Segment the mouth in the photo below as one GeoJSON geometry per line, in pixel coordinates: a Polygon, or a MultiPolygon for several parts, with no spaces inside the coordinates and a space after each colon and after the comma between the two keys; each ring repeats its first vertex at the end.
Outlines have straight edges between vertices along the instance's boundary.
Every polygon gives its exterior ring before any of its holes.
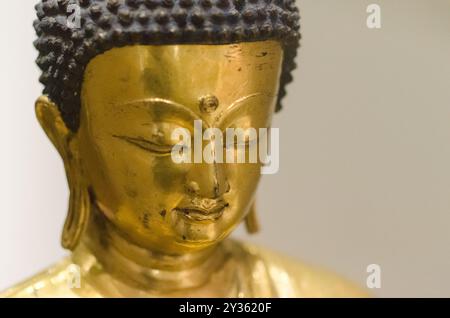
{"type": "Polygon", "coordinates": [[[181,215],[188,220],[197,222],[214,221],[218,220],[223,214],[225,208],[230,205],[227,203],[221,203],[208,208],[209,209],[199,206],[194,206],[178,207],[174,209],[175,212],[181,215]]]}

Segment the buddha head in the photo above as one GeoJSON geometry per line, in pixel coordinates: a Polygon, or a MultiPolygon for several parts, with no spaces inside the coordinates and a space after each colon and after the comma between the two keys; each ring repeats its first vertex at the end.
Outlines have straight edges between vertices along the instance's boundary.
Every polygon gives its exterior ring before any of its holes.
{"type": "Polygon", "coordinates": [[[227,128],[269,128],[273,113],[280,109],[286,84],[290,82],[299,38],[298,12],[293,0],[43,0],[36,6],[38,18],[34,24],[38,36],[35,45],[39,52],[37,63],[42,71],[43,95],[36,101],[36,114],[43,128],[63,158],[70,190],[69,212],[62,237],[63,247],[75,249],[89,223],[95,218],[104,220],[133,243],[150,250],[178,254],[210,247],[226,238],[242,221],[251,218],[255,194],[260,177],[261,163],[175,163],[171,155],[174,143],[171,132],[180,128],[194,133],[194,121],[201,120],[204,127],[216,128],[223,132],[227,128]]]}

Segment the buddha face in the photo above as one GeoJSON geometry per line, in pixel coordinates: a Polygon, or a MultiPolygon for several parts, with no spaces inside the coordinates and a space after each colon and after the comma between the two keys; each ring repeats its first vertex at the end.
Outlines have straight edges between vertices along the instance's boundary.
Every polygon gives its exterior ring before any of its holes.
{"type": "Polygon", "coordinates": [[[190,45],[132,46],[113,49],[93,59],[86,69],[81,98],[80,128],[77,133],[82,168],[97,207],[117,229],[135,243],[145,248],[168,253],[181,253],[198,250],[213,245],[227,236],[243,219],[251,207],[260,176],[261,163],[175,163],[170,153],[177,141],[172,139],[172,132],[178,128],[188,129],[194,137],[194,120],[201,120],[204,128],[217,128],[224,132],[226,128],[268,128],[274,111],[283,55],[281,45],[276,40],[225,45],[190,45]]]}

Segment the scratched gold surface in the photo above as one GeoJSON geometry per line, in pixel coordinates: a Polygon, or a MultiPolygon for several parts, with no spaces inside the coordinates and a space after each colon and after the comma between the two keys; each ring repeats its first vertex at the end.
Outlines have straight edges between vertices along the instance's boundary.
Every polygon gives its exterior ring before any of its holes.
{"type": "MultiPolygon", "coordinates": [[[[169,155],[174,143],[170,133],[179,127],[195,134],[193,120],[201,120],[205,128],[215,128],[223,132],[226,128],[270,128],[277,97],[283,56],[282,46],[276,40],[225,45],[188,45],[134,46],[116,48],[94,58],[86,68],[81,97],[80,127],[76,132],[67,129],[54,103],[43,95],[36,103],[36,114],[43,128],[63,158],[70,188],[69,211],[63,234],[62,245],[72,251],[70,256],[51,268],[1,294],[7,297],[339,297],[366,296],[365,292],[333,274],[295,261],[265,249],[226,238],[245,219],[250,231],[256,230],[255,194],[260,177],[261,163],[189,163],[175,164],[169,155]]],[[[274,211],[279,218],[289,217],[286,211],[274,211]]]]}

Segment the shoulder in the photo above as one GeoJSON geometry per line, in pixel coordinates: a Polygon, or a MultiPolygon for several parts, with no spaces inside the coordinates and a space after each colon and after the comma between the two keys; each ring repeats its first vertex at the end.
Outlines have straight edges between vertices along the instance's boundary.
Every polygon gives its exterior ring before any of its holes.
{"type": "Polygon", "coordinates": [[[305,297],[309,298],[322,297],[329,298],[360,297],[369,297],[369,293],[351,282],[330,271],[298,261],[286,256],[252,244],[234,241],[234,244],[238,244],[245,253],[253,258],[253,264],[257,265],[259,268],[263,267],[273,287],[276,296],[283,297],[305,297]]]}
{"type": "Polygon", "coordinates": [[[59,298],[78,297],[73,288],[76,281],[77,270],[70,257],[64,259],[55,265],[15,286],[1,293],[0,294],[0,298],[51,298],[55,297],[59,298]]]}

